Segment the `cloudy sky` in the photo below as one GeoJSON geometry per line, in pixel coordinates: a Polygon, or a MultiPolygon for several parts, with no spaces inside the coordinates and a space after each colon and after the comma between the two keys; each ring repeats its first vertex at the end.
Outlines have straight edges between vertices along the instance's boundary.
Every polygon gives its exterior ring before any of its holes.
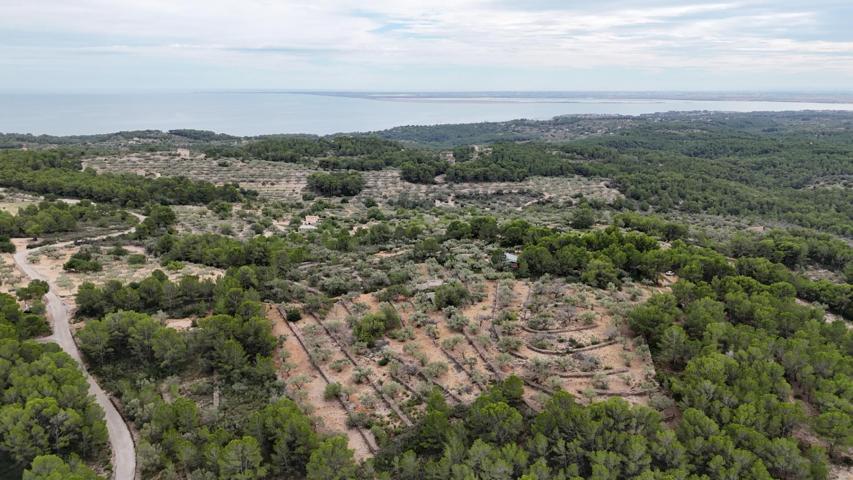
{"type": "Polygon", "coordinates": [[[853,3],[849,0],[702,0],[670,1],[598,0],[432,0],[0,0],[0,91],[26,91],[198,89],[471,90],[853,90],[853,3]]]}

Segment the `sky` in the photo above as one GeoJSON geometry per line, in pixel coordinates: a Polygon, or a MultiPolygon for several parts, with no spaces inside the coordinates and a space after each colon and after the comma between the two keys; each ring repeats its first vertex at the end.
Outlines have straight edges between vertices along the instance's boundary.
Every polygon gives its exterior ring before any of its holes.
{"type": "Polygon", "coordinates": [[[36,91],[40,92],[245,89],[365,90],[374,91],[597,90],[647,91],[672,90],[828,91],[853,89],[853,7],[851,0],[824,1],[758,0],[635,1],[631,0],[433,0],[0,0],[0,91],[36,91]]]}

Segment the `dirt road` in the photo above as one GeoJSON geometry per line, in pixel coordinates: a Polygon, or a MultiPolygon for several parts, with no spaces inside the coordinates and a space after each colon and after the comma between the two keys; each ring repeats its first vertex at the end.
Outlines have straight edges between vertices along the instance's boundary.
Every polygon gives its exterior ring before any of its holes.
{"type": "MultiPolygon", "coordinates": [[[[30,253],[37,251],[41,247],[31,250],[27,249],[27,241],[16,239],[15,244],[17,249],[14,255],[15,262],[23,273],[31,279],[48,281],[51,290],[44,296],[48,317],[52,325],[53,334],[43,340],[55,342],[68,354],[78,362],[87,378],[90,388],[90,392],[104,411],[106,424],[112,451],[113,480],[134,480],[136,468],[136,461],[134,443],[129,428],[107,395],[92,376],[86,371],[79,351],[73,339],[70,327],[70,314],[68,306],[56,293],[57,287],[37,271],[27,258],[30,253]]],[[[98,240],[131,233],[134,229],[94,238],[88,240],[98,240]]],[[[51,246],[65,246],[72,242],[63,242],[51,246]]]]}

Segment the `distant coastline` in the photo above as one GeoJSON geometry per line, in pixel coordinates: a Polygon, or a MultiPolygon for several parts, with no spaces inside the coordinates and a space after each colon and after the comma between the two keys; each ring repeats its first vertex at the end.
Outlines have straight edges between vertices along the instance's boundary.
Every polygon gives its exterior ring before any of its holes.
{"type": "Polygon", "coordinates": [[[791,91],[767,92],[745,91],[696,91],[692,92],[686,91],[480,91],[461,92],[443,91],[428,92],[406,91],[342,91],[262,90],[250,90],[246,91],[214,91],[210,93],[294,94],[313,95],[391,101],[406,101],[460,103],[573,103],[601,102],[603,100],[612,100],[616,103],[624,102],[675,101],[742,101],[808,103],[853,103],[853,91],[845,92],[801,92],[791,91]]]}
{"type": "Polygon", "coordinates": [[[567,115],[637,115],[671,112],[702,112],[853,111],[853,92],[834,95],[827,93],[718,93],[714,100],[698,100],[712,95],[708,93],[648,92],[351,92],[254,90],[231,90],[214,92],[196,92],[0,94],[0,132],[58,135],[86,135],[112,131],[190,129],[208,130],[246,136],[287,133],[299,133],[325,135],[343,132],[376,131],[400,126],[495,122],[517,119],[544,120],[567,115]]]}

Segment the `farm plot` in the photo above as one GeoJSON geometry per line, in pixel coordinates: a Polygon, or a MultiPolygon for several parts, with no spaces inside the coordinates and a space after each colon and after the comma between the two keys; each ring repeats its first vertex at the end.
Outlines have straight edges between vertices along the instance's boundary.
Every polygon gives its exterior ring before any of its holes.
{"type": "Polygon", "coordinates": [[[405,327],[390,340],[385,352],[392,359],[387,370],[388,374],[423,399],[434,388],[438,388],[447,398],[450,403],[468,403],[474,400],[483,390],[485,376],[477,361],[476,355],[467,348],[464,337],[458,333],[446,331],[440,324],[441,320],[418,312],[412,303],[404,302],[395,305],[395,309],[400,313],[405,327]]]}
{"type": "Polygon", "coordinates": [[[185,205],[171,207],[177,218],[176,230],[180,233],[208,233],[227,234],[240,239],[244,239],[266,230],[268,225],[271,232],[279,232],[284,230],[289,223],[286,221],[272,222],[264,224],[261,218],[262,214],[257,210],[246,209],[238,205],[234,207],[233,211],[222,214],[216,213],[206,207],[185,205]]]}
{"type": "Polygon", "coordinates": [[[379,311],[380,305],[373,295],[365,294],[350,300],[341,300],[321,319],[307,313],[299,322],[286,322],[273,314],[274,333],[287,336],[284,345],[287,355],[280,362],[280,371],[290,394],[315,411],[322,409],[330,430],[347,431],[351,444],[365,441],[354,437],[368,437],[367,444],[373,444],[371,428],[391,428],[402,425],[411,425],[421,413],[424,398],[435,388],[439,389],[451,403],[469,403],[485,390],[492,378],[484,361],[463,335],[447,326],[440,311],[425,315],[408,302],[401,302],[394,305],[401,318],[402,326],[371,349],[353,339],[350,326],[354,319],[379,311]],[[338,408],[326,390],[332,389],[343,405],[338,408]]]}
{"type": "MultiPolygon", "coordinates": [[[[437,204],[453,206],[457,204],[462,206],[481,205],[484,199],[496,198],[494,208],[516,209],[533,204],[544,199],[551,201],[566,201],[581,195],[610,202],[622,196],[619,192],[607,186],[605,181],[576,176],[570,177],[533,177],[521,182],[465,183],[441,183],[433,185],[413,184],[402,180],[398,170],[362,171],[365,181],[365,188],[360,195],[387,200],[395,199],[403,193],[435,199],[437,204]]],[[[93,168],[97,171],[131,173],[150,177],[169,176],[179,176],[208,181],[219,184],[231,182],[256,191],[264,198],[278,200],[299,200],[307,184],[307,176],[319,170],[307,165],[264,161],[214,160],[199,156],[181,158],[160,154],[138,153],[116,156],[96,157],[85,161],[83,166],[93,168]]]]}
{"type": "Polygon", "coordinates": [[[625,305],[640,301],[641,297],[635,294],[633,302],[626,293],[605,291],[544,278],[529,287],[524,301],[520,306],[516,303],[518,296],[524,290],[515,289],[509,306],[500,317],[496,330],[505,348],[514,349],[516,373],[527,380],[550,390],[560,388],[591,400],[599,397],[620,396],[633,403],[646,403],[650,395],[658,390],[654,377],[654,369],[646,347],[642,344],[637,344],[628,336],[625,326],[615,320],[611,305],[625,305]]]}
{"type": "Polygon", "coordinates": [[[377,450],[375,432],[413,424],[412,415],[414,406],[418,403],[415,394],[381,368],[389,363],[378,349],[369,349],[355,341],[348,325],[354,311],[367,313],[371,307],[342,300],[335,304],[323,318],[307,312],[299,322],[288,322],[273,316],[275,334],[288,335],[283,346],[288,355],[280,362],[280,370],[290,395],[295,397],[310,410],[322,409],[321,417],[328,417],[325,422],[330,431],[347,432],[352,447],[365,456],[377,450]]]}
{"type": "Polygon", "coordinates": [[[285,337],[278,366],[289,395],[324,419],[320,427],[326,432],[344,432],[360,457],[374,453],[379,432],[415,423],[423,411],[424,400],[433,389],[441,392],[450,404],[469,404],[495,382],[514,374],[524,380],[524,400],[532,409],[541,406],[544,396],[560,388],[588,401],[619,395],[632,403],[647,404],[659,391],[646,345],[633,341],[622,321],[626,310],[655,291],[650,287],[630,285],[623,291],[602,290],[545,277],[534,282],[509,278],[486,280],[477,275],[455,273],[428,262],[420,265],[420,277],[412,280],[416,283],[428,277],[434,280],[412,298],[381,303],[373,293],[343,296],[321,317],[306,312],[300,321],[286,322],[278,312],[270,315],[276,334],[285,337]],[[369,344],[355,334],[355,325],[369,315],[393,311],[400,324],[369,344]],[[455,279],[464,280],[471,301],[457,307],[435,309],[434,289],[455,279]]]}
{"type": "Polygon", "coordinates": [[[449,193],[453,195],[453,202],[462,207],[474,206],[496,211],[515,210],[522,210],[537,204],[551,202],[567,202],[579,197],[593,198],[609,203],[622,197],[621,193],[607,185],[607,181],[576,176],[568,177],[532,177],[520,182],[465,183],[448,184],[449,193]]]}
{"type": "MultiPolygon", "coordinates": [[[[514,374],[525,380],[525,398],[529,404],[536,404],[543,393],[549,393],[559,388],[589,400],[611,396],[621,396],[633,403],[647,403],[651,395],[657,393],[658,387],[654,381],[654,370],[645,344],[634,342],[621,320],[627,310],[659,289],[630,285],[623,291],[607,291],[544,277],[535,283],[510,279],[482,282],[483,292],[471,287],[475,301],[461,308],[430,312],[425,315],[430,321],[426,328],[435,343],[445,347],[452,354],[458,351],[462,362],[471,366],[472,382],[483,384],[514,374]]],[[[413,338],[420,348],[403,351],[427,364],[435,359],[423,345],[428,345],[415,331],[413,338]]],[[[410,325],[423,315],[413,306],[414,314],[406,316],[410,325]]],[[[436,274],[425,265],[427,275],[436,274]]],[[[433,289],[444,280],[432,283],[433,289]]],[[[392,348],[400,349],[391,341],[392,348]]],[[[465,285],[477,285],[469,281],[465,285]]]]}
{"type": "Polygon", "coordinates": [[[48,278],[58,287],[57,294],[63,297],[72,297],[81,283],[90,282],[100,285],[109,280],[117,280],[123,283],[142,280],[147,277],[155,270],[160,269],[172,280],[176,280],[185,275],[193,275],[203,278],[213,279],[222,275],[223,271],[217,268],[189,263],[174,263],[167,268],[163,268],[149,258],[138,263],[134,262],[134,256],[145,256],[144,251],[141,247],[133,246],[122,247],[126,252],[120,256],[111,253],[108,248],[102,247],[93,255],[93,259],[102,265],[102,270],[97,272],[68,272],[63,269],[63,265],[77,252],[86,247],[68,245],[60,247],[45,247],[29,255],[30,262],[34,264],[37,270],[48,278]]]}
{"type": "Polygon", "coordinates": [[[284,339],[276,363],[280,379],[285,384],[288,395],[298,403],[312,416],[319,431],[329,434],[345,434],[348,439],[349,447],[353,449],[357,458],[361,459],[366,458],[376,451],[376,444],[372,432],[357,425],[350,425],[350,411],[355,409],[349,406],[349,397],[329,398],[326,392],[335,388],[328,386],[334,382],[328,372],[329,368],[324,367],[314,361],[307,341],[295,325],[286,321],[276,306],[267,305],[267,314],[271,321],[274,335],[284,339]]]}
{"type": "Polygon", "coordinates": [[[298,199],[307,182],[307,178],[314,170],[305,166],[280,162],[258,161],[245,162],[233,159],[225,160],[215,160],[199,156],[194,156],[187,158],[177,158],[159,154],[140,153],[117,156],[97,157],[85,161],[83,166],[92,168],[100,172],[131,173],[155,178],[161,176],[183,176],[193,179],[209,181],[216,184],[231,183],[239,183],[242,187],[258,191],[264,197],[275,199],[298,199]]]}

